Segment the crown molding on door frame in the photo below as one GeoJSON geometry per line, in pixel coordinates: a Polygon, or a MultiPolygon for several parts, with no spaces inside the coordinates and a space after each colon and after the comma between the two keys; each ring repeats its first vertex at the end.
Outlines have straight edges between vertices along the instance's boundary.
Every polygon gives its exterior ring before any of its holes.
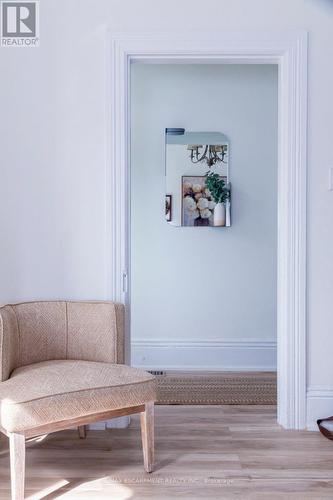
{"type": "MultiPolygon", "coordinates": [[[[114,299],[125,303],[129,313],[130,231],[130,66],[132,62],[157,63],[212,63],[279,64],[279,97],[278,232],[277,352],[278,362],[278,421],[284,428],[301,429],[306,427],[306,185],[307,131],[307,33],[303,31],[241,32],[225,31],[221,32],[119,33],[110,33],[109,55],[111,62],[109,81],[111,90],[110,103],[110,126],[111,130],[109,187],[110,211],[110,237],[112,256],[110,273],[111,281],[110,295],[114,299]]],[[[127,314],[127,349],[129,353],[129,314],[127,314]]]]}

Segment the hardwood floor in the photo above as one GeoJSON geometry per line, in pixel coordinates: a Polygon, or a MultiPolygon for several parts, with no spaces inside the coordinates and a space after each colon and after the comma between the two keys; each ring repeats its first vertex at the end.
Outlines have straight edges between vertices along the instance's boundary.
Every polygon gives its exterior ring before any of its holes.
{"type": "MultiPolygon", "coordinates": [[[[275,406],[156,406],[156,445],[155,472],[151,474],[144,473],[141,445],[139,416],[133,416],[130,429],[114,429],[106,431],[88,431],[86,439],[79,439],[77,430],[63,431],[29,443],[26,460],[26,497],[32,499],[110,499],[114,500],[141,499],[169,500],[176,498],[199,499],[203,498],[216,499],[333,499],[333,444],[318,433],[287,431],[281,430],[275,422],[275,406]]],[[[0,499],[10,499],[8,442],[5,437],[0,438],[0,499]]]]}

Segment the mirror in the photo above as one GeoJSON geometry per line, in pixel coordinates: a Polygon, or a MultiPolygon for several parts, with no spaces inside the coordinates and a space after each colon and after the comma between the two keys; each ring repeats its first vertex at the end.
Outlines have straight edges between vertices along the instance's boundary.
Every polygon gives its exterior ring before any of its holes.
{"type": "Polygon", "coordinates": [[[165,140],[165,173],[166,179],[165,218],[168,223],[175,226],[200,227],[227,227],[231,225],[230,215],[231,195],[231,188],[229,178],[229,143],[227,138],[224,134],[217,132],[187,132],[183,129],[166,129],[165,140]]]}

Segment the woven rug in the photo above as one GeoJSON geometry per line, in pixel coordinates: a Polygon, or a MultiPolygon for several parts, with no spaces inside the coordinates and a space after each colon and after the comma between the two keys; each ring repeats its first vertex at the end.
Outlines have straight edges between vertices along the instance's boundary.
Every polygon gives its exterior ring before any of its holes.
{"type": "Polygon", "coordinates": [[[218,404],[235,405],[272,405],[277,403],[277,395],[276,372],[229,372],[199,373],[167,372],[161,375],[157,375],[158,395],[158,400],[157,404],[202,405],[218,404]]]}

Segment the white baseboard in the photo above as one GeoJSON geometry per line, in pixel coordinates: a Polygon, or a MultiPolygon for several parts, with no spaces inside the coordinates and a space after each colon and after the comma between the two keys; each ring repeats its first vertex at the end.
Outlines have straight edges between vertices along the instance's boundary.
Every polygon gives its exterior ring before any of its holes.
{"type": "Polygon", "coordinates": [[[89,429],[92,430],[105,430],[111,428],[126,428],[129,426],[130,422],[130,418],[129,416],[125,416],[123,417],[119,417],[105,421],[101,422],[96,422],[89,425],[89,429]]]}
{"type": "Polygon", "coordinates": [[[307,395],[307,429],[313,431],[318,431],[318,427],[316,421],[317,419],[322,418],[328,417],[333,415],[333,389],[328,387],[313,386],[308,388],[307,395]]]}
{"type": "Polygon", "coordinates": [[[214,340],[192,341],[131,340],[131,352],[132,366],[152,370],[227,371],[276,371],[276,341],[268,341],[239,339],[241,340],[228,340],[218,341],[214,340]]]}
{"type": "Polygon", "coordinates": [[[129,426],[130,422],[130,416],[122,416],[124,417],[120,417],[108,420],[107,422],[106,420],[106,427],[109,428],[126,428],[129,426]]]}
{"type": "Polygon", "coordinates": [[[95,422],[88,425],[89,430],[95,430],[93,431],[99,430],[97,431],[104,430],[108,427],[106,427],[106,422],[104,421],[100,422],[95,422]]]}

